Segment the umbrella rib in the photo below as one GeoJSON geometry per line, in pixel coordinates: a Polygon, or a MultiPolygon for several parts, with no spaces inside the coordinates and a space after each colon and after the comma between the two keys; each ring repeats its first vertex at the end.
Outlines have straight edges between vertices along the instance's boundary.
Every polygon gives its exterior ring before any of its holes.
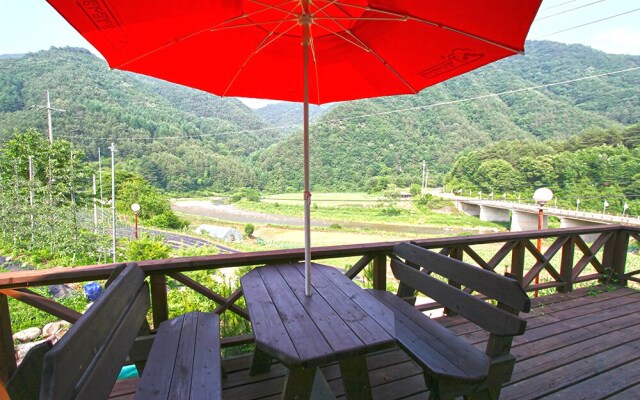
{"type": "Polygon", "coordinates": [[[381,56],[348,29],[347,29],[338,21],[334,21],[337,25],[344,29],[344,31],[349,35],[356,41],[360,43],[359,45],[341,35],[337,32],[335,32],[326,28],[325,29],[342,39],[359,47],[372,54],[407,87],[414,93],[414,94],[418,92],[411,86],[411,84],[402,77],[395,68],[394,68],[381,56]]]}
{"type": "Polygon", "coordinates": [[[349,7],[386,14],[413,21],[436,27],[456,33],[504,49],[517,54],[524,54],[524,51],[508,46],[490,39],[486,38],[437,22],[398,13],[378,8],[353,4],[338,2],[337,4],[349,7]]]}
{"type": "MultiPolygon", "coordinates": [[[[295,0],[291,0],[275,5],[271,5],[255,0],[248,0],[251,2],[259,5],[264,7],[268,9],[279,11],[285,14],[288,14],[293,15],[297,17],[299,15],[291,11],[289,11],[282,8],[280,6],[290,3],[296,3],[299,1],[295,0]]],[[[265,10],[261,10],[257,12],[261,12],[265,10]]]]}
{"type": "MultiPolygon", "coordinates": [[[[217,24],[210,28],[210,30],[217,30],[219,26],[220,27],[226,24],[232,23],[236,21],[241,19],[245,19],[261,13],[266,11],[267,10],[265,7],[264,9],[260,9],[251,13],[247,14],[245,13],[241,15],[222,22],[217,24]]],[[[297,0],[287,0],[283,2],[271,7],[279,7],[286,4],[291,3],[297,3],[297,0]]]]}
{"type": "Polygon", "coordinates": [[[325,11],[323,10],[335,4],[339,1],[337,0],[333,0],[328,2],[324,6],[320,7],[311,13],[311,14],[315,16],[316,13],[320,12],[324,12],[325,11]]]}
{"type": "Polygon", "coordinates": [[[206,28],[199,31],[191,33],[175,39],[171,41],[142,54],[132,58],[112,67],[113,68],[120,69],[124,66],[131,63],[146,57],[161,50],[174,45],[179,42],[208,31],[211,28],[206,28]]]}
{"type": "Polygon", "coordinates": [[[254,51],[254,54],[258,53],[269,45],[276,41],[278,39],[286,34],[291,30],[297,26],[297,24],[295,24],[290,27],[285,30],[286,31],[281,32],[277,35],[271,40],[265,43],[266,38],[267,39],[274,34],[275,30],[279,27],[274,28],[274,31],[271,31],[263,41],[258,45],[254,51]]]}
{"type": "Polygon", "coordinates": [[[243,72],[246,66],[253,57],[260,51],[270,44],[274,42],[279,38],[284,35],[292,29],[298,25],[294,24],[283,32],[279,33],[276,37],[269,41],[268,40],[275,32],[280,26],[280,25],[286,21],[282,21],[270,32],[266,35],[264,39],[257,45],[255,50],[247,57],[240,68],[229,83],[226,88],[223,95],[225,96],[237,79],[239,75],[243,72]]]}
{"type": "Polygon", "coordinates": [[[397,17],[397,18],[372,17],[325,17],[327,18],[319,17],[315,17],[314,20],[334,20],[367,21],[385,21],[400,22],[404,22],[409,19],[408,17],[404,18],[397,17]]]}
{"type": "Polygon", "coordinates": [[[273,20],[249,23],[238,25],[227,26],[218,28],[211,28],[210,31],[213,32],[231,29],[265,25],[277,23],[292,22],[297,22],[297,18],[292,18],[288,19],[273,20]]]}
{"type": "MultiPolygon", "coordinates": [[[[244,14],[240,16],[232,18],[228,20],[208,28],[205,28],[195,32],[182,36],[149,51],[132,58],[112,67],[118,69],[119,69],[129,64],[144,58],[159,51],[174,45],[179,42],[208,31],[216,31],[218,27],[245,18],[258,14],[266,10],[262,9],[249,14],[244,14]]],[[[261,24],[276,23],[279,21],[270,21],[266,22],[238,25],[228,28],[235,28],[251,26],[257,26],[261,24]]],[[[279,6],[290,3],[297,3],[297,0],[288,0],[276,5],[279,6]]],[[[288,20],[282,20],[281,22],[285,22],[288,20]]]]}

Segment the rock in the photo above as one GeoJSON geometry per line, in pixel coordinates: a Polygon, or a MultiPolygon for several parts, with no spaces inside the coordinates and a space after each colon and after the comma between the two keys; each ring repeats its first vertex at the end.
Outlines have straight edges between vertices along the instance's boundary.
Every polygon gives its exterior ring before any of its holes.
{"type": "Polygon", "coordinates": [[[49,286],[48,291],[49,293],[52,297],[57,299],[64,298],[71,296],[74,292],[74,290],[70,287],[66,285],[51,285],[53,286],[49,286]]]}
{"type": "Polygon", "coordinates": [[[21,271],[22,270],[20,266],[18,264],[10,263],[5,263],[1,265],[3,266],[1,267],[8,271],[11,272],[21,271]]]}
{"type": "Polygon", "coordinates": [[[62,327],[59,331],[56,332],[55,337],[55,342],[61,338],[68,332],[69,328],[62,327]]]}
{"type": "Polygon", "coordinates": [[[22,344],[17,345],[15,349],[16,351],[16,360],[18,365],[20,364],[30,349],[35,346],[48,340],[50,340],[48,338],[39,341],[22,344]]]}
{"type": "Polygon", "coordinates": [[[42,330],[42,335],[46,337],[54,335],[59,331],[60,331],[62,327],[60,323],[61,322],[53,322],[45,325],[42,330]]]}
{"type": "Polygon", "coordinates": [[[13,335],[13,339],[19,341],[23,343],[32,341],[39,337],[41,335],[41,331],[40,329],[36,327],[32,327],[16,333],[13,335]]]}

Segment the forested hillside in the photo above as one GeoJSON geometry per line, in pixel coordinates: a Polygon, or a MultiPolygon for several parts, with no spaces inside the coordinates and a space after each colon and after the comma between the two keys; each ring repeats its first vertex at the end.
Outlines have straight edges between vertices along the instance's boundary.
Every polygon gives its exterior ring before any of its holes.
{"type": "Polygon", "coordinates": [[[96,160],[98,146],[105,152],[112,141],[116,143],[120,161],[126,161],[163,189],[181,191],[204,189],[226,190],[234,187],[255,185],[255,173],[242,162],[242,158],[279,140],[278,131],[270,130],[263,120],[236,99],[219,97],[147,77],[109,69],[105,62],[85,50],[67,48],[29,54],[18,58],[0,60],[0,139],[5,140],[14,132],[23,132],[32,127],[46,135],[47,127],[46,111],[33,106],[45,104],[45,91],[50,90],[52,107],[67,111],[53,113],[53,136],[73,141],[91,159],[96,160]]]}
{"type": "MultiPolygon", "coordinates": [[[[254,111],[266,122],[285,131],[301,129],[303,122],[303,107],[301,103],[284,102],[280,102],[275,104],[270,104],[254,111]]],[[[309,107],[310,122],[313,123],[322,115],[334,106],[334,104],[329,104],[318,106],[311,104],[309,107]]]]}
{"type": "Polygon", "coordinates": [[[524,141],[498,142],[481,149],[466,152],[459,157],[445,180],[448,191],[475,196],[479,190],[486,195],[493,192],[495,199],[504,196],[514,200],[519,196],[526,201],[530,201],[534,190],[540,187],[550,187],[560,205],[571,208],[579,206],[583,209],[603,210],[605,202],[616,213],[622,213],[624,204],[628,205],[628,212],[638,216],[640,211],[640,123],[624,129],[589,130],[568,140],[547,140],[540,142],[524,141]]]}
{"type": "MultiPolygon", "coordinates": [[[[427,162],[432,182],[438,183],[462,152],[481,148],[500,140],[532,142],[547,139],[567,139],[589,129],[622,129],[640,121],[640,70],[495,96],[500,93],[626,69],[640,66],[640,57],[607,54],[579,45],[564,45],[552,42],[530,42],[527,47],[527,56],[512,57],[428,89],[415,96],[401,96],[341,103],[316,109],[319,116],[312,126],[311,141],[312,185],[315,190],[364,190],[392,183],[406,185],[420,180],[423,160],[427,162]]],[[[299,130],[289,131],[277,127],[300,123],[299,108],[294,104],[280,104],[256,111],[246,107],[236,99],[218,97],[151,78],[109,69],[106,63],[84,49],[52,49],[48,51],[0,59],[0,140],[6,140],[14,131],[23,132],[32,127],[46,135],[46,111],[32,106],[45,104],[44,92],[49,88],[53,107],[67,111],[53,113],[54,136],[68,139],[85,152],[90,160],[96,160],[98,146],[105,152],[112,141],[117,144],[119,164],[143,175],[161,189],[174,192],[203,191],[226,191],[242,187],[251,187],[268,191],[299,190],[302,186],[301,136],[299,130]]]]}
{"type": "MultiPolygon", "coordinates": [[[[536,140],[550,138],[569,138],[588,128],[620,127],[638,122],[640,117],[640,70],[533,90],[463,102],[459,100],[562,81],[640,66],[640,56],[609,55],[580,45],[565,45],[552,42],[532,42],[527,45],[528,55],[509,58],[476,71],[424,90],[416,96],[401,96],[359,101],[338,105],[322,116],[313,127],[311,142],[312,184],[319,189],[363,189],[376,185],[380,178],[403,185],[421,178],[422,161],[426,160],[432,176],[443,174],[450,168],[458,154],[465,150],[480,148],[499,140],[536,140]]],[[[261,171],[268,171],[262,179],[267,188],[277,191],[287,187],[300,188],[302,184],[299,176],[301,143],[298,135],[261,152],[256,159],[261,171]]]]}

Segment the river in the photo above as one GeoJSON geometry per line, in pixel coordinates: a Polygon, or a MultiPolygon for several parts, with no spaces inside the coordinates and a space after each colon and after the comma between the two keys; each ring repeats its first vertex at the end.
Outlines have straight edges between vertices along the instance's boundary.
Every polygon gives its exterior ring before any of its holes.
{"type": "MultiPolygon", "coordinates": [[[[271,224],[303,227],[303,218],[275,214],[271,214],[241,210],[230,204],[223,204],[221,200],[177,200],[172,203],[172,209],[177,212],[199,216],[204,216],[238,223],[271,224]]],[[[366,229],[396,233],[422,234],[431,236],[436,235],[443,235],[456,236],[471,232],[480,233],[494,232],[490,229],[482,230],[454,227],[456,228],[380,223],[375,223],[321,219],[312,218],[311,223],[312,227],[328,227],[333,224],[337,224],[344,228],[351,229],[366,229]]]]}

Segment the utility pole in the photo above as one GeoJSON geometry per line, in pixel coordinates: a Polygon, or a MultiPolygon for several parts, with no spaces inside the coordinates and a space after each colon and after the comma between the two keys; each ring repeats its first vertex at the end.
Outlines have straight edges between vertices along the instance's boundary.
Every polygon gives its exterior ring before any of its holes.
{"type": "Polygon", "coordinates": [[[428,187],[429,171],[425,160],[423,160],[422,182],[422,191],[420,192],[424,192],[428,187]]]}
{"type": "Polygon", "coordinates": [[[67,111],[63,109],[52,108],[50,104],[49,90],[47,90],[46,93],[46,106],[37,105],[34,107],[41,109],[46,109],[47,111],[48,127],[48,134],[50,143],[54,142],[53,141],[52,122],[52,117],[51,115],[52,111],[65,112],[67,111]]]}
{"type": "Polygon", "coordinates": [[[97,234],[98,228],[97,204],[96,193],[97,195],[96,186],[96,177],[94,173],[92,176],[93,202],[93,208],[94,228],[94,234],[97,234]]]}
{"type": "Polygon", "coordinates": [[[33,212],[34,204],[33,181],[32,183],[33,177],[33,167],[32,156],[28,156],[28,169],[29,191],[30,207],[31,211],[30,215],[31,229],[31,240],[33,243],[34,237],[34,232],[33,234],[34,224],[34,219],[33,212]]]}
{"type": "Polygon", "coordinates": [[[98,156],[99,178],[99,182],[100,198],[101,216],[102,232],[104,235],[104,209],[103,188],[102,178],[101,157],[101,150],[102,149],[98,148],[98,156]]]}
{"type": "Polygon", "coordinates": [[[111,164],[112,186],[112,245],[113,259],[113,263],[116,263],[116,211],[115,202],[116,202],[115,191],[115,144],[112,142],[110,147],[111,153],[111,164]]]}

